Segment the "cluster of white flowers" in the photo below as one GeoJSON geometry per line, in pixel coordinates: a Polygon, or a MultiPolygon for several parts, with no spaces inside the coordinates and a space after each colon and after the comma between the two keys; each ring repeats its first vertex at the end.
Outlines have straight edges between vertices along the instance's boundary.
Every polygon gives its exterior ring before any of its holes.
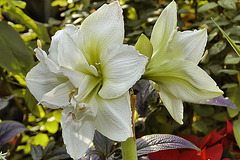
{"type": "Polygon", "coordinates": [[[201,69],[197,65],[203,54],[207,39],[206,30],[179,32],[177,30],[177,13],[176,4],[174,1],[164,10],[154,26],[150,41],[145,37],[140,37],[138,45],[134,46],[123,44],[124,34],[124,24],[121,5],[120,7],[118,0],[110,4],[105,4],[96,11],[86,18],[79,28],[72,25],[67,25],[64,29],[59,31],[53,36],[48,56],[40,47],[35,49],[36,55],[40,62],[27,74],[26,81],[28,88],[38,101],[47,107],[54,109],[62,108],[61,124],[63,131],[63,138],[68,152],[72,158],[77,159],[83,156],[93,139],[95,129],[110,139],[117,141],[124,141],[128,138],[133,136],[132,130],[130,98],[128,90],[142,77],[151,80],[152,85],[159,91],[161,99],[174,119],[178,122],[182,124],[183,114],[183,107],[182,100],[187,101],[199,101],[216,97],[222,94],[222,91],[218,88],[213,80],[201,69]]]}

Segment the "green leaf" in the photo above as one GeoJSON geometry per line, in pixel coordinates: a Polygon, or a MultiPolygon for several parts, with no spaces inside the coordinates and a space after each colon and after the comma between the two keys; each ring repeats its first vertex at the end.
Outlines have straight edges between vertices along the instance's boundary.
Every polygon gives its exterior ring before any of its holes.
{"type": "Polygon", "coordinates": [[[198,12],[202,12],[206,11],[210,9],[212,9],[218,6],[218,4],[214,2],[209,2],[211,3],[208,3],[204,5],[203,4],[200,8],[199,6],[198,12]]]}
{"type": "Polygon", "coordinates": [[[234,120],[233,127],[234,136],[237,142],[238,146],[240,146],[240,120],[236,120],[235,122],[234,120]]]}
{"type": "Polygon", "coordinates": [[[216,43],[209,49],[209,55],[215,55],[219,53],[225,49],[226,45],[226,43],[222,41],[220,41],[216,43]]]}
{"type": "Polygon", "coordinates": [[[222,33],[230,44],[237,54],[240,56],[240,48],[238,48],[238,47],[232,40],[222,29],[213,19],[212,17],[212,20],[222,33]]]}
{"type": "Polygon", "coordinates": [[[239,110],[234,109],[227,107],[227,111],[230,117],[232,118],[238,115],[239,111],[239,110]]]}
{"type": "Polygon", "coordinates": [[[230,75],[234,75],[238,74],[238,71],[237,70],[227,69],[226,69],[219,70],[219,73],[225,73],[230,75]]]}
{"type": "Polygon", "coordinates": [[[240,61],[240,57],[236,57],[238,55],[234,54],[233,56],[233,54],[230,54],[226,56],[224,60],[224,64],[238,64],[240,61]],[[234,55],[236,55],[235,57],[234,55]]]}
{"type": "Polygon", "coordinates": [[[240,97],[239,99],[240,91],[240,87],[234,87],[236,88],[231,88],[227,89],[227,95],[232,102],[240,109],[240,97]]]}
{"type": "Polygon", "coordinates": [[[50,121],[52,122],[47,122],[43,125],[45,125],[45,129],[49,132],[54,134],[55,133],[58,131],[58,127],[59,127],[58,123],[55,121],[50,121]]]}
{"type": "Polygon", "coordinates": [[[45,145],[46,147],[49,141],[49,138],[47,134],[43,133],[40,133],[36,135],[33,139],[33,140],[32,144],[37,145],[41,145],[45,147],[45,145]]]}
{"type": "Polygon", "coordinates": [[[39,26],[35,23],[33,19],[32,19],[28,16],[20,9],[16,7],[15,9],[11,7],[4,7],[4,10],[3,11],[7,12],[11,16],[18,19],[21,23],[25,25],[29,28],[31,29],[38,35],[39,39],[40,39],[46,42],[50,42],[50,37],[49,39],[48,33],[46,36],[46,28],[44,28],[44,26],[39,25],[39,26]]]}
{"type": "Polygon", "coordinates": [[[236,10],[237,8],[235,4],[235,1],[233,0],[219,0],[218,3],[220,6],[226,9],[231,9],[236,10]]]}
{"type": "Polygon", "coordinates": [[[33,61],[32,57],[26,46],[24,42],[16,31],[4,21],[0,21],[0,51],[1,49],[0,56],[0,66],[1,66],[14,74],[18,74],[22,72],[25,76],[32,66],[33,62],[33,61]]]}
{"type": "Polygon", "coordinates": [[[37,105],[38,102],[37,101],[33,96],[27,88],[25,95],[24,100],[25,98],[26,103],[28,108],[31,112],[32,113],[36,116],[39,117],[44,117],[45,115],[45,113],[41,105],[37,105]]]}
{"type": "Polygon", "coordinates": [[[23,9],[26,7],[26,2],[21,1],[17,0],[13,0],[12,3],[16,6],[23,9]]]}
{"type": "Polygon", "coordinates": [[[220,88],[224,89],[236,87],[239,85],[236,83],[227,83],[225,84],[220,88]]]}

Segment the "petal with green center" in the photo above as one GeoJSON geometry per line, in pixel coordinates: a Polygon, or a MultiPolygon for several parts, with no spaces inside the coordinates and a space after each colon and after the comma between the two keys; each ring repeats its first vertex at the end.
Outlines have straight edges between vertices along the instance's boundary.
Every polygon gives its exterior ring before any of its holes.
{"type": "Polygon", "coordinates": [[[173,32],[177,30],[176,25],[177,27],[177,7],[175,2],[173,0],[162,12],[155,24],[152,31],[151,38],[150,40],[153,46],[153,53],[154,59],[163,59],[163,57],[168,56],[172,56],[164,52],[164,48],[168,46],[169,41],[171,40],[172,34],[173,32]]]}
{"type": "Polygon", "coordinates": [[[44,62],[40,62],[34,67],[28,73],[26,77],[26,82],[27,86],[32,94],[33,94],[35,98],[39,101],[41,100],[44,94],[49,92],[57,86],[67,81],[68,80],[64,77],[59,77],[49,71],[44,62]]]}
{"type": "Polygon", "coordinates": [[[109,4],[110,5],[105,4],[102,6],[96,11],[86,18],[83,22],[80,27],[81,32],[85,33],[84,34],[84,39],[80,45],[79,46],[81,50],[85,56],[90,65],[94,65],[100,62],[100,55],[103,51],[106,48],[110,45],[115,44],[121,44],[123,43],[124,35],[124,24],[121,5],[120,7],[118,0],[113,2],[109,4]]]}
{"type": "Polygon", "coordinates": [[[44,102],[48,103],[52,105],[61,106],[59,107],[67,106],[69,103],[69,95],[75,88],[70,81],[66,81],[68,82],[62,83],[54,88],[50,91],[44,94],[41,100],[40,101],[40,102],[44,102]]]}
{"type": "Polygon", "coordinates": [[[96,100],[98,104],[98,110],[97,115],[95,121],[96,129],[105,136],[109,138],[110,139],[117,141],[124,141],[128,138],[133,136],[132,130],[131,117],[132,116],[130,104],[130,97],[128,92],[125,93],[125,94],[120,97],[115,99],[109,100],[104,99],[99,96],[95,97],[97,98],[96,100]]]}
{"type": "Polygon", "coordinates": [[[103,84],[101,90],[99,91],[99,95],[103,98],[109,99],[116,98],[120,96],[126,92],[131,87],[136,83],[136,81],[140,79],[145,70],[145,66],[148,62],[148,58],[145,56],[139,53],[133,46],[123,45],[113,45],[103,52],[100,58],[101,58],[101,68],[103,79],[103,84]]]}
{"type": "Polygon", "coordinates": [[[192,102],[197,102],[209,99],[220,96],[220,95],[224,93],[216,86],[216,84],[212,78],[204,71],[193,63],[189,61],[179,59],[175,59],[170,62],[160,66],[154,70],[148,71],[146,75],[147,75],[147,79],[150,79],[157,83],[160,87],[177,98],[185,101],[192,102]]]}
{"type": "Polygon", "coordinates": [[[82,119],[78,121],[73,119],[75,115],[73,115],[73,109],[72,107],[68,107],[64,109],[63,108],[61,119],[62,132],[64,143],[66,144],[66,148],[69,155],[75,160],[76,160],[82,157],[85,153],[92,142],[94,135],[95,129],[94,122],[94,118],[91,116],[85,115],[82,119]]]}
{"type": "Polygon", "coordinates": [[[66,29],[63,29],[60,34],[61,34],[61,36],[57,44],[58,46],[58,61],[59,65],[64,67],[66,68],[73,69],[77,71],[82,72],[86,74],[92,74],[96,76],[98,75],[96,68],[93,66],[89,66],[87,61],[83,54],[76,44],[75,44],[73,40],[65,30],[70,30],[73,29],[68,27],[70,26],[67,26],[66,29]]]}
{"type": "Polygon", "coordinates": [[[171,58],[178,58],[187,60],[192,62],[196,64],[198,64],[201,59],[203,55],[204,51],[207,41],[207,30],[205,29],[201,30],[189,31],[180,32],[176,32],[176,35],[175,33],[172,40],[170,43],[170,51],[167,52],[173,52],[173,57],[171,58]]]}

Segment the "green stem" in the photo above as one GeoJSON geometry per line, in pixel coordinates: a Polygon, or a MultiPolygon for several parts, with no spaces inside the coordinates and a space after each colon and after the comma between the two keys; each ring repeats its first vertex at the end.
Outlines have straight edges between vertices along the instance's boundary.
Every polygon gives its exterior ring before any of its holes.
{"type": "Polygon", "coordinates": [[[122,149],[122,152],[123,160],[137,160],[137,153],[136,142],[133,137],[131,137],[126,140],[127,141],[121,142],[122,149]]]}

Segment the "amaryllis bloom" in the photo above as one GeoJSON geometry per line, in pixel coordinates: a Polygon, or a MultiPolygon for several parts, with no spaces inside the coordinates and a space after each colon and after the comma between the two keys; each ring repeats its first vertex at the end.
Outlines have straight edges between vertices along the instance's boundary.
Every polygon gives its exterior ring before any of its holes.
{"type": "MultiPolygon", "coordinates": [[[[149,56],[150,60],[146,68],[146,71],[143,76],[146,79],[150,80],[155,89],[157,89],[164,104],[171,115],[178,123],[183,124],[183,101],[193,102],[197,102],[213,98],[219,96],[224,93],[216,86],[216,84],[213,79],[203,70],[197,66],[203,55],[207,40],[207,33],[206,29],[190,31],[185,31],[183,32],[177,31],[177,10],[176,4],[173,0],[162,12],[153,28],[150,41],[150,45],[152,44],[152,55],[147,51],[143,54],[149,56]]],[[[142,50],[145,52],[144,48],[151,48],[149,45],[141,47],[141,41],[144,41],[144,44],[148,44],[146,38],[140,38],[136,47],[142,54],[142,50]]]]}
{"type": "Polygon", "coordinates": [[[64,29],[59,31],[52,37],[52,41],[48,55],[40,48],[35,49],[36,55],[40,62],[27,74],[26,81],[28,88],[38,101],[48,107],[54,109],[63,108],[61,121],[61,125],[63,130],[63,140],[66,145],[68,153],[75,159],[82,157],[91,143],[96,129],[108,138],[118,141],[123,141],[132,136],[131,112],[129,90],[141,76],[144,73],[148,58],[141,54],[132,46],[123,44],[124,32],[124,25],[121,7],[117,1],[108,5],[104,5],[95,12],[86,18],[79,28],[72,25],[67,25],[64,29]]]}

